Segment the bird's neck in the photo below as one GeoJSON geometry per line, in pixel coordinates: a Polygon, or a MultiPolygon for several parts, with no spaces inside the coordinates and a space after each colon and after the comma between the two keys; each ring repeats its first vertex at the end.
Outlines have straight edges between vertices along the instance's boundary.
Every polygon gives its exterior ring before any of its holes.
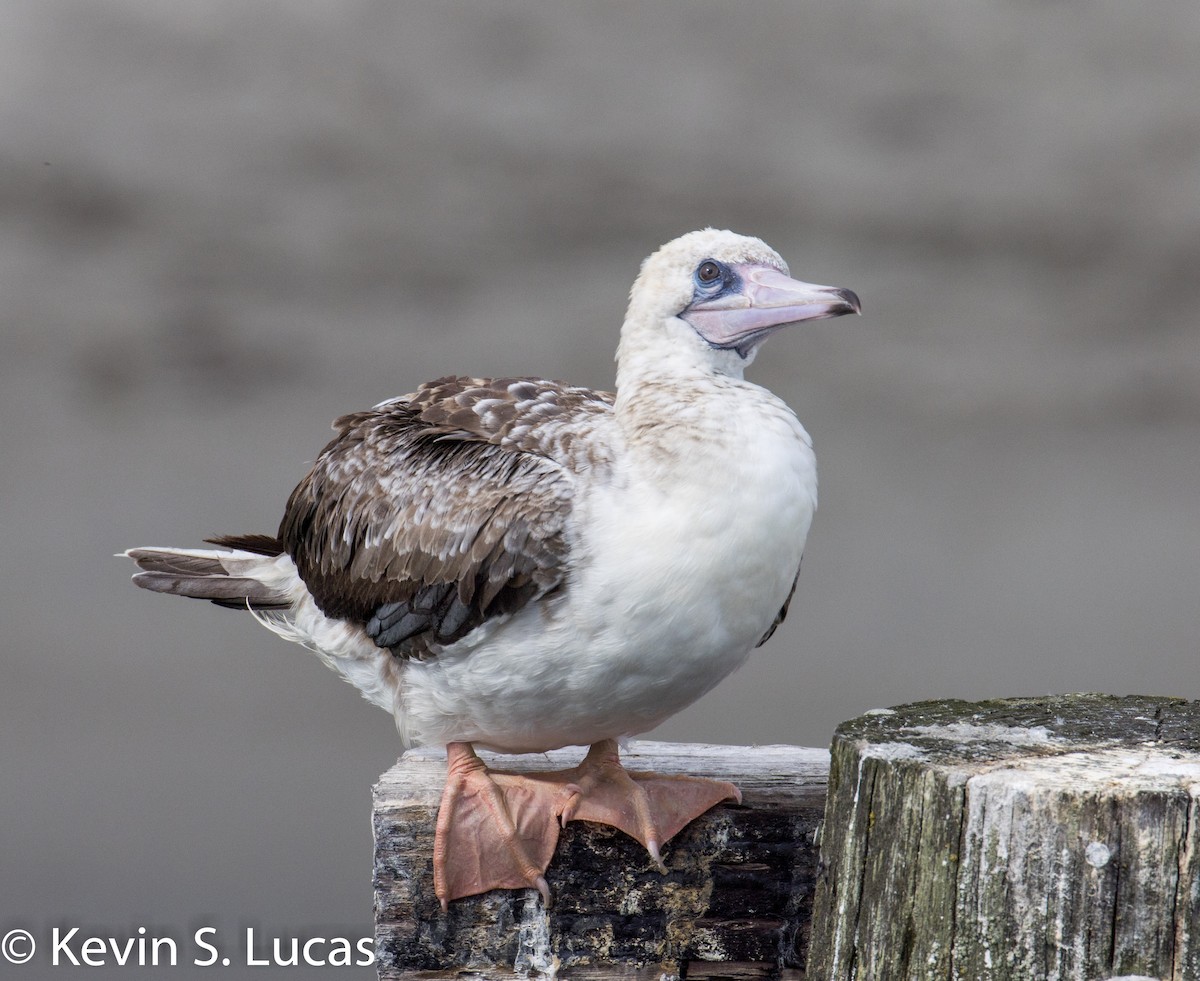
{"type": "Polygon", "coordinates": [[[617,387],[614,413],[635,467],[665,473],[713,465],[738,452],[739,441],[769,434],[777,429],[789,443],[798,424],[790,409],[768,391],[743,379],[742,372],[748,362],[733,351],[716,351],[679,317],[658,319],[630,316],[624,325],[618,355],[617,387]]]}
{"type": "Polygon", "coordinates": [[[637,316],[632,309],[623,326],[617,354],[617,394],[619,403],[623,392],[631,396],[645,388],[655,388],[668,384],[683,389],[693,388],[699,391],[712,389],[717,379],[724,378],[741,380],[747,361],[733,351],[717,351],[699,336],[692,327],[678,317],[637,316]]]}

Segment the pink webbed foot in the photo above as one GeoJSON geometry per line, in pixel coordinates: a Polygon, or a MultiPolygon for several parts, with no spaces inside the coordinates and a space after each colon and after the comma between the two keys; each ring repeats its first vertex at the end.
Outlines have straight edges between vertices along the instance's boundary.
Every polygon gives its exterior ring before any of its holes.
{"type": "Polygon", "coordinates": [[[569,796],[561,810],[562,825],[573,820],[593,821],[617,828],[640,842],[661,871],[666,871],[659,849],[690,822],[723,800],[733,799],[741,803],[741,793],[735,785],[727,782],[687,776],[667,775],[644,771],[627,771],[620,762],[615,740],[604,740],[593,745],[582,763],[571,771],[567,771],[569,796]]]}
{"type": "Polygon", "coordinates": [[[536,887],[548,908],[552,901],[544,873],[554,853],[560,829],[557,817],[565,795],[562,785],[546,778],[489,771],[468,743],[452,743],[447,746],[448,760],[447,780],[439,808],[434,845],[434,888],[444,910],[452,900],[497,889],[536,887]]]}

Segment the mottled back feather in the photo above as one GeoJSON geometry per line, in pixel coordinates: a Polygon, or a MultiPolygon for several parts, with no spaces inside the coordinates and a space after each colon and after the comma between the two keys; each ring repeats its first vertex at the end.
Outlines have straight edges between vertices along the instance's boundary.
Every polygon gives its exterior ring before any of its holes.
{"type": "Polygon", "coordinates": [[[586,455],[588,441],[575,438],[611,412],[612,396],[538,380],[446,378],[423,385],[416,393],[336,420],[337,434],[290,497],[278,535],[323,614],[361,622],[376,643],[403,657],[426,658],[493,617],[509,614],[562,585],[575,472],[605,462],[586,455]]]}

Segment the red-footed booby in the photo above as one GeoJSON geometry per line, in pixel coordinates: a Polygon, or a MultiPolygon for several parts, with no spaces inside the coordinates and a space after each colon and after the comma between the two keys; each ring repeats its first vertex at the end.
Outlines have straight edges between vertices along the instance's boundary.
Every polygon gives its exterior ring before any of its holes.
{"type": "Polygon", "coordinates": [[[136,585],[250,611],[268,629],[309,649],[395,719],[404,745],[445,744],[449,772],[437,823],[433,879],[441,903],[496,888],[535,887],[550,902],[545,872],[567,820],[609,823],[638,839],[661,869],[660,847],[692,819],[738,790],[726,782],[624,771],[616,740],[648,731],[710,690],[771,635],[788,611],[817,497],[815,459],[807,433],[786,403],[742,377],[764,338],[786,325],[860,312],[854,292],[795,281],[780,256],[758,239],[706,228],[672,241],[646,260],[632,289],[620,339],[615,395],[533,378],[444,378],[334,422],[335,436],[291,495],[277,534],[210,539],[219,549],[135,548],[125,553],[137,563],[136,585]],[[591,746],[578,768],[545,776],[492,772],[471,747],[513,753],[544,751],[570,745],[591,746]]]}

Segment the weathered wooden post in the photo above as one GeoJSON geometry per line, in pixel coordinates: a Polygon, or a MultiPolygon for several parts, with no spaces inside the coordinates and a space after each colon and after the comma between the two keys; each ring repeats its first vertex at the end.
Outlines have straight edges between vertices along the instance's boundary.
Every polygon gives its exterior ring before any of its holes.
{"type": "Polygon", "coordinates": [[[1200,976],[1200,703],[1166,698],[1080,695],[971,703],[927,702],[869,714],[840,726],[834,740],[808,978],[885,981],[950,979],[1050,981],[1135,975],[1183,981],[1200,976]]]}
{"type": "MultiPolygon", "coordinates": [[[[743,804],[722,804],[686,828],[663,849],[668,875],[655,869],[639,844],[610,828],[582,823],[569,824],[547,873],[555,904],[546,912],[534,891],[500,891],[456,901],[443,914],[432,890],[432,851],[435,814],[446,773],[441,752],[407,752],[375,788],[376,951],[380,978],[476,978],[512,980],[513,974],[562,974],[572,978],[641,978],[657,981],[663,976],[742,979],[799,977],[806,952],[817,857],[815,834],[824,808],[828,752],[785,746],[741,747],[635,742],[621,755],[629,769],[649,769],[729,780],[741,786],[743,804]]],[[[489,765],[516,770],[562,769],[578,763],[582,750],[525,757],[487,757],[489,765]]]]}

